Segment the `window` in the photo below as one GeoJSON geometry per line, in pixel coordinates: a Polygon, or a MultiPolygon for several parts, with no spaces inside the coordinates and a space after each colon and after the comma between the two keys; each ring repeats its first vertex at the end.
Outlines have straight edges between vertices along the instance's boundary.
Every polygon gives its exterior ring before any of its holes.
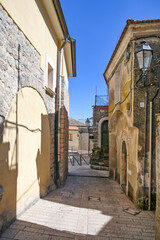
{"type": "Polygon", "coordinates": [[[56,80],[55,75],[55,70],[54,65],[50,59],[48,55],[47,54],[46,61],[46,88],[47,92],[48,92],[52,95],[54,94],[55,90],[55,84],[56,80]]]}
{"type": "Polygon", "coordinates": [[[73,134],[69,134],[69,141],[73,141],[73,134]]]}
{"type": "Polygon", "coordinates": [[[114,100],[114,104],[118,104],[116,103],[120,102],[121,96],[121,65],[120,65],[115,73],[115,85],[114,100]]]}

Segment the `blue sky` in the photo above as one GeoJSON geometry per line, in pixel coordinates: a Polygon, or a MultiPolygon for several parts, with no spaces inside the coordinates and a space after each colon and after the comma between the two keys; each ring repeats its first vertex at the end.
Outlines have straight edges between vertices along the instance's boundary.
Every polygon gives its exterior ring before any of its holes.
{"type": "Polygon", "coordinates": [[[93,112],[92,107],[94,105],[96,90],[98,95],[106,95],[108,90],[104,79],[103,74],[126,23],[126,20],[130,18],[137,20],[155,19],[160,18],[160,0],[135,0],[133,1],[125,0],[60,0],[67,25],[69,30],[70,36],[76,39],[76,50],[77,72],[77,77],[73,78],[69,78],[70,111],[70,117],[77,119],[85,119],[88,117],[92,117],[93,112]]]}

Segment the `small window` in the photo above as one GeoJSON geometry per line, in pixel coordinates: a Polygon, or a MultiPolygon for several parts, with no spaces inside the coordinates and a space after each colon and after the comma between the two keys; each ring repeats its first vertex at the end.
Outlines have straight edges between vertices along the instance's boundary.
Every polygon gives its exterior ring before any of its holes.
{"type": "Polygon", "coordinates": [[[73,141],[73,134],[69,134],[69,141],[73,141]]]}
{"type": "Polygon", "coordinates": [[[47,92],[48,92],[52,95],[54,94],[55,90],[55,80],[56,82],[55,75],[55,70],[54,66],[52,62],[48,56],[47,54],[46,61],[46,88],[47,92]]]}
{"type": "Polygon", "coordinates": [[[120,102],[121,98],[121,65],[120,65],[115,73],[115,85],[114,100],[114,104],[118,104],[116,103],[120,102]]]}

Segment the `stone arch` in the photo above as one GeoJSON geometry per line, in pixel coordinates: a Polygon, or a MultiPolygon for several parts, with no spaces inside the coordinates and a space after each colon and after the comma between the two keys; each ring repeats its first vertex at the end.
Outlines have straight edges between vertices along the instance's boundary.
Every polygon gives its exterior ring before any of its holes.
{"type": "MultiPolygon", "coordinates": [[[[16,202],[14,212],[16,208],[17,215],[21,212],[32,202],[37,198],[46,194],[48,190],[50,183],[50,130],[48,113],[44,102],[42,98],[38,92],[34,89],[30,87],[25,87],[20,89],[16,96],[14,98],[12,102],[9,110],[6,116],[4,124],[3,139],[3,144],[7,143],[9,144],[8,159],[7,161],[8,169],[12,170],[15,169],[17,173],[14,179],[10,182],[9,178],[10,170],[8,173],[8,181],[4,181],[5,195],[8,200],[4,199],[5,202],[9,204],[10,198],[12,201],[12,195],[16,196],[15,197],[15,204],[16,202]],[[14,187],[12,190],[12,183],[14,187]]],[[[0,174],[2,179],[6,179],[5,178],[6,171],[0,174]],[[3,173],[4,177],[2,177],[3,173]]]]}
{"type": "Polygon", "coordinates": [[[101,133],[102,123],[103,125],[104,121],[108,121],[108,117],[103,117],[105,118],[101,118],[98,124],[98,147],[102,148],[101,147],[101,133]]]}
{"type": "Polygon", "coordinates": [[[109,159],[110,173],[110,177],[117,179],[117,180],[120,184],[121,178],[121,173],[120,168],[121,160],[121,152],[122,136],[122,132],[124,135],[124,130],[127,129],[128,129],[128,122],[124,114],[119,110],[118,110],[114,112],[109,122],[109,147],[110,145],[109,152],[109,159]]]}

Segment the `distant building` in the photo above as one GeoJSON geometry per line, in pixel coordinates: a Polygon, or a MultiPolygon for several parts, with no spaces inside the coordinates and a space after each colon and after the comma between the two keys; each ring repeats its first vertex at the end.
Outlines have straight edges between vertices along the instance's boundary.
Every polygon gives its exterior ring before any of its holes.
{"type": "Polygon", "coordinates": [[[95,104],[93,107],[93,145],[95,149],[95,147],[104,148],[109,147],[109,140],[108,123],[108,104],[109,106],[108,100],[108,96],[106,95],[98,96],[97,94],[95,97],[95,104]]]}
{"type": "Polygon", "coordinates": [[[78,153],[79,149],[80,138],[79,127],[84,125],[83,123],[78,121],[74,119],[69,117],[69,140],[68,138],[69,142],[69,152],[72,153],[78,153]]]}
{"type": "Polygon", "coordinates": [[[69,118],[69,153],[73,153],[84,154],[88,155],[89,154],[92,152],[93,145],[92,140],[92,126],[89,126],[87,123],[85,124],[76,120],[72,118],[69,118]]]}

